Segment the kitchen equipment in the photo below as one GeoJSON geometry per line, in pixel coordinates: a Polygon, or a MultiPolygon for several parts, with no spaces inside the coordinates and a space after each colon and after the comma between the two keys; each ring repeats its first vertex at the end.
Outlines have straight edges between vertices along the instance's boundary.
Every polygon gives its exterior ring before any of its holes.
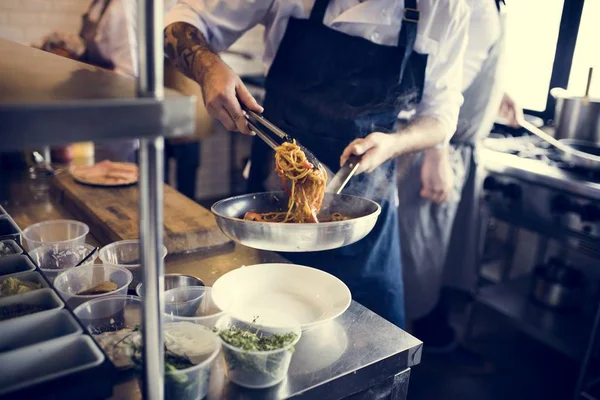
{"type": "MultiPolygon", "coordinates": [[[[164,317],[166,321],[179,322],[189,322],[205,326],[211,329],[214,328],[216,323],[225,313],[215,304],[212,293],[212,288],[208,287],[190,287],[189,289],[199,293],[203,293],[201,299],[199,306],[193,315],[185,315],[176,308],[172,309],[170,313],[164,317]]],[[[222,301],[225,301],[224,308],[231,309],[230,305],[232,302],[231,298],[223,298],[222,301]]]]}
{"type": "Polygon", "coordinates": [[[203,399],[208,393],[211,369],[213,363],[219,353],[221,348],[220,343],[217,337],[212,331],[205,327],[187,322],[179,322],[177,323],[167,323],[164,327],[164,335],[169,338],[182,337],[188,341],[192,339],[201,343],[208,344],[205,348],[193,348],[196,353],[203,349],[201,354],[185,354],[196,364],[188,368],[175,370],[169,369],[165,374],[165,399],[173,400],[182,399],[203,399]]]}
{"type": "Polygon", "coordinates": [[[19,256],[9,257],[4,257],[0,258],[0,276],[4,276],[18,273],[23,272],[31,271],[35,270],[35,266],[24,254],[19,256]]]}
{"type": "Polygon", "coordinates": [[[187,287],[183,287],[171,289],[164,292],[165,314],[174,314],[186,317],[190,317],[196,314],[205,294],[205,287],[197,287],[189,286],[187,287]]]}
{"type": "Polygon", "coordinates": [[[565,162],[577,167],[595,170],[600,170],[600,143],[589,142],[585,141],[570,139],[562,139],[558,140],[521,118],[519,122],[522,127],[534,134],[558,149],[561,154],[561,159],[565,162]]]}
{"type": "Polygon", "coordinates": [[[540,265],[535,268],[532,280],[531,293],[532,298],[538,303],[547,307],[562,310],[566,310],[576,308],[579,304],[583,297],[584,281],[584,277],[582,272],[576,269],[567,266],[562,262],[556,259],[552,259],[545,265],[540,265]]]}
{"type": "Polygon", "coordinates": [[[134,329],[138,325],[142,324],[142,301],[138,296],[119,295],[108,297],[102,297],[90,300],[80,305],[74,309],[74,314],[81,322],[91,335],[97,335],[109,331],[114,331],[126,328],[134,329]]]}
{"type": "Polygon", "coordinates": [[[281,382],[286,378],[293,352],[293,348],[300,339],[302,333],[297,323],[285,313],[281,313],[278,318],[284,325],[279,328],[267,327],[257,323],[249,323],[226,316],[221,318],[215,326],[218,331],[226,330],[233,326],[241,330],[250,331],[259,336],[266,337],[276,334],[283,334],[292,333],[296,335],[295,339],[282,348],[269,351],[248,351],[232,345],[221,338],[222,349],[225,362],[227,377],[233,382],[243,387],[254,389],[268,388],[281,382]]]}
{"type": "Polygon", "coordinates": [[[592,77],[592,69],[590,69],[586,88],[586,94],[583,96],[576,96],[562,88],[553,88],[549,93],[556,99],[555,116],[555,125],[556,129],[554,135],[556,139],[567,139],[582,140],[600,145],[600,99],[595,99],[589,98],[588,93],[592,77]]]}
{"type": "Polygon", "coordinates": [[[90,229],[85,223],[73,220],[50,220],[31,225],[23,231],[23,236],[27,243],[29,250],[32,250],[43,245],[66,244],[85,243],[85,239],[90,229]]]}
{"type": "MultiPolygon", "coordinates": [[[[99,256],[103,264],[109,266],[115,266],[125,268],[132,273],[132,279],[130,283],[131,290],[133,289],[140,283],[142,276],[142,269],[140,251],[140,241],[136,239],[134,240],[124,240],[115,242],[103,247],[100,251],[99,256]]],[[[163,246],[162,257],[165,258],[167,254],[167,248],[163,246]]]]}
{"type": "MultiPolygon", "coordinates": [[[[44,288],[48,288],[48,283],[43,278],[39,272],[35,271],[30,271],[4,276],[0,276],[0,286],[6,280],[11,279],[16,279],[22,282],[30,283],[35,285],[40,288],[29,290],[29,292],[40,289],[44,288]]],[[[17,295],[22,293],[8,295],[0,290],[0,298],[17,295]]],[[[15,291],[13,290],[9,290],[9,294],[15,291]]]]}
{"type": "Polygon", "coordinates": [[[348,159],[345,163],[340,169],[331,179],[328,183],[326,187],[326,193],[331,193],[340,194],[341,192],[352,177],[354,176],[360,165],[360,157],[352,155],[348,159]]]}
{"type": "Polygon", "coordinates": [[[283,312],[299,323],[304,330],[334,319],[340,315],[349,307],[351,300],[350,290],[342,281],[332,275],[318,269],[292,264],[260,264],[251,266],[246,266],[229,272],[220,277],[213,286],[212,293],[215,304],[221,309],[246,322],[252,322],[258,315],[262,326],[279,326],[278,316],[283,312]]]}
{"type": "Polygon", "coordinates": [[[350,218],[346,220],[320,223],[274,223],[243,220],[244,214],[249,211],[260,213],[287,210],[288,196],[283,192],[267,192],[242,195],[222,200],[214,204],[211,209],[217,219],[217,224],[226,235],[235,241],[249,247],[265,250],[288,252],[320,251],[338,248],[354,243],[363,238],[373,229],[381,210],[380,206],[375,202],[367,199],[349,195],[326,193],[320,215],[327,215],[333,213],[340,213],[350,218]]]}
{"type": "Polygon", "coordinates": [[[322,165],[312,152],[303,146],[294,138],[290,136],[260,114],[253,111],[242,105],[243,108],[246,113],[249,125],[252,131],[256,133],[258,137],[274,150],[281,144],[280,141],[285,142],[296,143],[304,153],[308,162],[312,164],[315,168],[319,168],[322,165]]]}
{"type": "Polygon", "coordinates": [[[93,263],[95,253],[97,252],[99,248],[98,247],[94,247],[88,254],[75,265],[76,267],[89,263],[90,260],[93,263]]]}
{"type": "Polygon", "coordinates": [[[83,243],[61,243],[52,245],[42,245],[29,252],[30,257],[38,266],[44,275],[52,282],[61,273],[70,268],[81,265],[90,265],[94,263],[97,257],[97,252],[92,252],[96,247],[83,243]]]}
{"type": "Polygon", "coordinates": [[[107,265],[89,265],[76,268],[72,268],[60,274],[55,278],[54,283],[55,288],[72,309],[87,301],[100,297],[104,297],[127,294],[127,290],[132,280],[132,275],[130,271],[122,267],[107,265]],[[101,283],[110,281],[117,285],[116,290],[105,293],[97,294],[77,294],[83,291],[92,288],[101,283]]]}
{"type": "MultiPolygon", "coordinates": [[[[164,289],[165,291],[176,288],[192,286],[205,286],[205,283],[200,279],[196,277],[190,275],[180,274],[170,273],[172,274],[164,274],[164,289]]],[[[140,297],[142,297],[142,283],[139,283],[136,287],[136,294],[140,297]]]]}
{"type": "MultiPolygon", "coordinates": [[[[55,190],[51,192],[62,205],[88,224],[92,228],[95,238],[102,244],[108,244],[117,241],[139,238],[139,206],[140,194],[138,185],[124,188],[106,188],[92,187],[76,183],[70,175],[64,174],[56,177],[53,181],[55,190]]],[[[192,200],[183,195],[168,185],[164,185],[164,232],[163,243],[167,247],[169,254],[183,253],[195,251],[211,251],[232,243],[220,230],[210,212],[192,200]]]]}

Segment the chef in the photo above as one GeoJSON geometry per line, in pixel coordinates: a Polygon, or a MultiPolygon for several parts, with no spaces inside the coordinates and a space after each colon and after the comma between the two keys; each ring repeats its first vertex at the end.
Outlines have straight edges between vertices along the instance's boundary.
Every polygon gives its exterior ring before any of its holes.
{"type": "MultiPolygon", "coordinates": [[[[459,108],[462,102],[461,87],[463,54],[465,48],[469,12],[464,0],[253,0],[182,0],[171,9],[166,19],[165,46],[167,55],[181,70],[200,84],[209,113],[220,120],[227,129],[250,133],[240,103],[257,112],[263,111],[236,75],[218,56],[248,30],[258,24],[265,25],[265,62],[267,69],[264,116],[309,148],[326,165],[335,172],[351,154],[362,156],[359,174],[343,192],[374,199],[381,204],[382,212],[374,229],[366,238],[352,245],[326,252],[284,254],[290,261],[322,269],[339,277],[350,287],[354,299],[400,327],[404,326],[404,293],[400,260],[396,199],[395,158],[402,154],[426,149],[447,141],[456,128],[459,108]],[[399,111],[414,108],[417,116],[401,128],[395,127],[399,111]]],[[[260,140],[253,140],[249,186],[250,191],[263,191],[274,154],[260,140]]]]}
{"type": "Polygon", "coordinates": [[[402,256],[406,286],[407,317],[412,321],[412,332],[425,343],[428,350],[450,351],[457,345],[456,336],[449,323],[445,305],[439,301],[441,288],[444,282],[464,290],[473,289],[476,279],[476,253],[477,191],[478,183],[476,176],[477,167],[476,146],[490,131],[501,107],[509,111],[511,122],[515,120],[516,106],[503,92],[501,68],[501,58],[503,51],[503,15],[499,14],[500,2],[493,0],[467,0],[471,11],[468,42],[463,71],[464,103],[460,110],[457,129],[448,145],[429,149],[401,160],[399,192],[401,213],[399,217],[401,237],[402,256]],[[452,233],[453,251],[448,253],[452,233]]]}

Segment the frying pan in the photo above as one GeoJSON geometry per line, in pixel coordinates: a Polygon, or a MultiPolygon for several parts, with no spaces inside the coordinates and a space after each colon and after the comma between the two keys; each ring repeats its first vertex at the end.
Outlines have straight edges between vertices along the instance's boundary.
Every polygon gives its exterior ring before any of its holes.
{"type": "Polygon", "coordinates": [[[600,170],[600,146],[595,143],[587,141],[574,139],[562,139],[558,140],[521,118],[519,123],[523,128],[544,140],[559,150],[563,161],[573,166],[593,170],[600,170]]]}
{"type": "Polygon", "coordinates": [[[245,246],[257,249],[272,251],[293,252],[323,251],[338,248],[352,244],[365,237],[373,228],[381,211],[380,206],[375,202],[364,198],[342,194],[326,193],[320,215],[328,215],[337,212],[349,217],[349,220],[318,223],[277,223],[250,221],[242,219],[245,213],[250,211],[261,213],[287,210],[288,195],[283,192],[264,192],[237,196],[222,200],[214,204],[211,209],[216,217],[217,224],[224,233],[233,240],[245,246]]]}

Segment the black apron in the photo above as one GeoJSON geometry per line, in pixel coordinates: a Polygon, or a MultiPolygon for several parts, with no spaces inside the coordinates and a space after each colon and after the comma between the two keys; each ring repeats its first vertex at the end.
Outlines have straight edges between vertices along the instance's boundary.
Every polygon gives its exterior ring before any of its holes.
{"type": "MultiPolygon", "coordinates": [[[[312,151],[320,161],[336,172],[339,168],[339,157],[346,146],[355,138],[363,138],[375,131],[394,132],[398,114],[402,110],[410,108],[420,100],[422,95],[427,56],[413,52],[419,16],[416,0],[407,0],[397,46],[386,46],[340,32],[326,26],[323,21],[329,0],[316,0],[309,19],[290,18],[284,37],[266,79],[265,116],[312,151]]],[[[355,300],[400,327],[404,326],[404,300],[396,203],[396,160],[389,160],[371,174],[362,174],[352,180],[344,192],[378,201],[382,207],[382,212],[374,229],[366,238],[352,245],[330,251],[306,253],[287,253],[283,256],[292,262],[317,268],[332,273],[348,285],[355,300]]],[[[260,140],[253,140],[249,188],[251,192],[263,192],[274,153],[260,140]]]]}

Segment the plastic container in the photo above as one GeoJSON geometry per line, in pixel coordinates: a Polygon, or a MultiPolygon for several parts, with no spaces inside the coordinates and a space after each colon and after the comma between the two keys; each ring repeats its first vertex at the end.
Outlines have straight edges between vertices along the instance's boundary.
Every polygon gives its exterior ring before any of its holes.
{"type": "Polygon", "coordinates": [[[0,395],[64,376],[98,366],[104,361],[104,355],[95,345],[90,337],[86,336],[76,336],[78,337],[58,339],[0,354],[0,366],[10,366],[10,368],[2,368],[2,374],[0,374],[0,395]]]}
{"type": "Polygon", "coordinates": [[[165,292],[165,321],[181,322],[183,321],[205,326],[211,329],[214,328],[218,320],[225,315],[224,311],[217,307],[212,297],[212,288],[208,287],[189,287],[187,288],[173,289],[169,291],[165,292]],[[200,298],[200,302],[195,312],[190,315],[186,310],[174,305],[169,306],[167,302],[169,298],[168,293],[175,291],[188,291],[191,297],[201,294],[200,298]]]}
{"type": "Polygon", "coordinates": [[[0,258],[0,276],[4,276],[18,273],[23,272],[31,271],[35,270],[35,265],[24,255],[13,257],[6,257],[0,258]]]}
{"type": "Polygon", "coordinates": [[[8,215],[0,215],[0,239],[6,239],[13,240],[18,243],[22,243],[21,238],[22,233],[21,231],[12,218],[8,215]]]}
{"type": "Polygon", "coordinates": [[[185,353],[195,365],[185,369],[170,371],[165,373],[165,398],[176,400],[194,400],[204,398],[208,393],[211,368],[214,361],[220,349],[220,342],[216,335],[210,330],[205,327],[186,322],[170,323],[164,325],[165,335],[165,343],[169,348],[169,338],[180,336],[204,342],[207,346],[202,349],[198,346],[194,346],[195,354],[186,351],[185,353]]]}
{"type": "Polygon", "coordinates": [[[295,344],[299,341],[301,334],[300,324],[286,316],[282,315],[280,319],[282,323],[282,328],[265,327],[249,324],[228,316],[221,317],[216,325],[216,330],[223,330],[233,326],[246,330],[250,330],[258,335],[269,336],[275,334],[283,334],[292,332],[296,335],[296,339],[281,349],[267,351],[247,351],[233,346],[221,339],[222,348],[226,369],[226,374],[230,380],[240,386],[253,389],[259,389],[271,387],[283,381],[287,375],[295,344]],[[283,327],[285,321],[287,321],[288,327],[283,327]]]}
{"type": "Polygon", "coordinates": [[[23,236],[30,251],[43,245],[51,245],[69,243],[85,243],[85,239],[89,231],[89,227],[85,224],[81,222],[73,220],[51,220],[34,224],[23,230],[23,236]]]}
{"type": "Polygon", "coordinates": [[[11,257],[20,255],[24,252],[22,250],[14,240],[10,239],[0,240],[0,258],[11,257]]]}
{"type": "Polygon", "coordinates": [[[132,279],[132,275],[127,269],[119,267],[107,265],[90,265],[68,269],[57,276],[54,281],[54,287],[65,300],[70,307],[74,308],[85,302],[96,298],[120,295],[125,295],[132,279]],[[106,281],[112,281],[117,285],[117,289],[112,292],[94,295],[78,295],[78,293],[106,281]]]}
{"type": "MultiPolygon", "coordinates": [[[[95,247],[91,245],[83,243],[60,243],[62,244],[43,245],[29,252],[29,254],[42,272],[52,283],[57,275],[76,265],[92,251],[95,247]]],[[[98,256],[98,252],[95,252],[82,266],[92,265],[98,256]]]]}
{"type": "MultiPolygon", "coordinates": [[[[48,283],[43,278],[37,271],[31,271],[27,272],[13,274],[8,276],[4,276],[0,277],[0,287],[4,281],[10,278],[18,279],[18,280],[37,284],[41,287],[38,289],[34,289],[29,292],[42,289],[48,287],[48,283]]],[[[0,293],[0,298],[10,297],[6,296],[2,293],[0,293]]]]}
{"type": "Polygon", "coordinates": [[[126,328],[134,328],[142,323],[142,301],[138,296],[118,295],[116,296],[96,298],[80,305],[73,310],[75,315],[92,335],[97,335],[105,332],[118,330],[126,328]]]}
{"type": "Polygon", "coordinates": [[[0,322],[0,353],[12,350],[58,338],[81,334],[82,330],[80,326],[67,310],[63,309],[56,313],[49,313],[35,314],[6,321],[0,322]]]}
{"type": "Polygon", "coordinates": [[[24,318],[29,315],[33,315],[52,314],[63,308],[64,304],[58,296],[50,288],[46,288],[26,293],[7,297],[0,299],[0,322],[14,320],[20,318],[24,318]],[[23,313],[15,317],[13,312],[10,316],[6,316],[6,307],[25,307],[28,306],[35,306],[37,310],[31,310],[26,314],[23,313]]]}
{"type": "MultiPolygon", "coordinates": [[[[166,291],[172,289],[181,287],[194,286],[205,286],[205,283],[200,279],[196,277],[189,275],[172,273],[164,275],[164,290],[166,291]]],[[[142,297],[142,283],[138,283],[135,289],[138,296],[142,297]]]]}
{"type": "MultiPolygon", "coordinates": [[[[142,279],[142,271],[140,249],[140,244],[139,240],[125,240],[112,243],[102,248],[100,251],[99,257],[103,264],[117,266],[126,268],[131,271],[133,275],[133,279],[130,285],[131,289],[135,289],[142,279]]],[[[163,260],[167,254],[167,248],[163,244],[163,260]]]]}

